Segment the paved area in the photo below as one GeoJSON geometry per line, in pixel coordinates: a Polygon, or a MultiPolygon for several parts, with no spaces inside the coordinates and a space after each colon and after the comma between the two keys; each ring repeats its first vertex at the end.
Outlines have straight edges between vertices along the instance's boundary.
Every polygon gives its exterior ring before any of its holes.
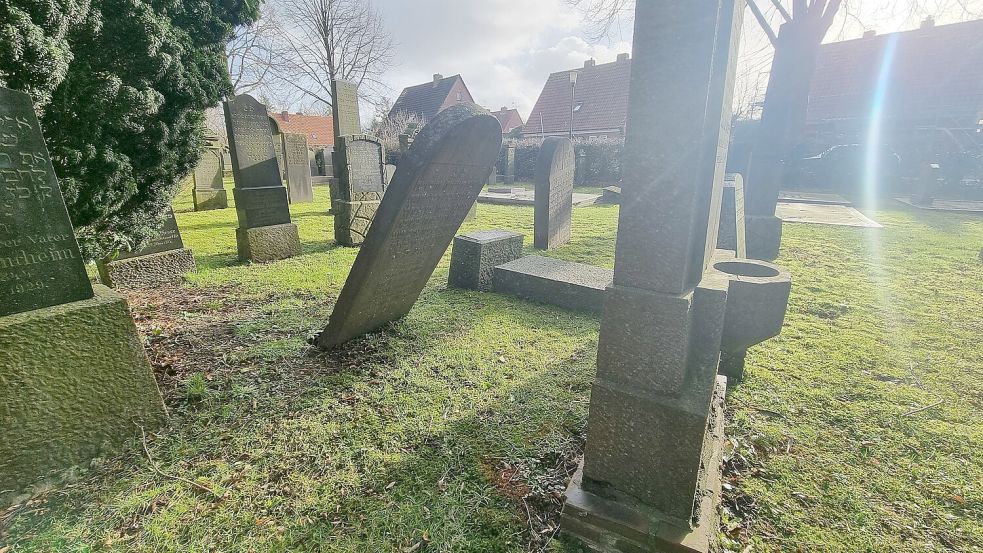
{"type": "MultiPolygon", "coordinates": [[[[512,193],[504,193],[482,192],[478,198],[478,202],[482,203],[504,205],[514,205],[533,206],[535,193],[531,190],[518,189],[512,193]]],[[[573,193],[573,207],[584,207],[597,203],[601,196],[594,194],[589,194],[573,193]]]]}
{"type": "Polygon", "coordinates": [[[936,199],[931,206],[919,205],[913,202],[912,198],[908,197],[898,197],[894,200],[915,208],[924,210],[971,213],[983,214],[983,201],[951,200],[936,199]]]}
{"type": "Polygon", "coordinates": [[[867,228],[883,228],[880,224],[869,218],[853,207],[838,205],[799,203],[782,203],[777,204],[776,215],[786,222],[793,223],[804,223],[867,228]]]}
{"type": "Polygon", "coordinates": [[[831,205],[841,205],[848,206],[853,204],[849,200],[838,194],[820,192],[798,191],[781,191],[779,194],[779,202],[790,203],[801,203],[831,205]]]}

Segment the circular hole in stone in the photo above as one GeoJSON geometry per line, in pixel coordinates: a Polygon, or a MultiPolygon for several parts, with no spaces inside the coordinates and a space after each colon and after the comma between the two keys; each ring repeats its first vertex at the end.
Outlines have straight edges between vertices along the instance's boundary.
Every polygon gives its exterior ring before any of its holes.
{"type": "Polygon", "coordinates": [[[771,267],[747,261],[723,261],[715,264],[714,267],[718,270],[724,273],[737,276],[765,278],[779,276],[779,271],[771,267]]]}

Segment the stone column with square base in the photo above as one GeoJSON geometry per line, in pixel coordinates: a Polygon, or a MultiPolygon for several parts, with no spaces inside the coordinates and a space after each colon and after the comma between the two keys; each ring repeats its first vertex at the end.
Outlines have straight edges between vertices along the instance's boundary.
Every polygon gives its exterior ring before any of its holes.
{"type": "Polygon", "coordinates": [[[729,280],[717,271],[707,271],[716,243],[721,191],[743,2],[736,0],[670,1],[636,2],[633,62],[624,161],[624,183],[616,250],[614,284],[606,291],[598,347],[598,372],[592,388],[585,452],[579,475],[569,486],[560,527],[598,552],[672,551],[709,551],[715,548],[719,486],[723,383],[716,375],[729,280]]]}
{"type": "Polygon", "coordinates": [[[547,137],[540,148],[535,175],[534,236],[534,248],[548,250],[565,245],[570,239],[573,202],[573,186],[575,166],[573,142],[569,138],[547,137]]]}
{"type": "Polygon", "coordinates": [[[387,188],[385,179],[384,148],[379,138],[367,135],[339,136],[335,146],[335,155],[339,177],[337,191],[337,198],[333,200],[335,239],[338,244],[348,246],[357,246],[363,243],[387,188]]]}
{"type": "Polygon", "coordinates": [[[223,103],[235,182],[234,195],[239,225],[236,234],[239,259],[244,261],[265,262],[288,258],[300,254],[301,248],[297,226],[291,223],[286,190],[283,185],[274,150],[268,114],[265,106],[249,95],[241,95],[223,103]]]}
{"type": "Polygon", "coordinates": [[[285,170],[288,193],[288,199],[290,203],[312,203],[314,198],[311,175],[307,136],[299,133],[282,133],[282,147],[284,154],[285,170]]]}
{"type": "Polygon", "coordinates": [[[152,430],[160,426],[166,412],[124,297],[106,288],[91,286],[29,95],[0,87],[0,172],[6,185],[0,191],[0,405],[0,504],[6,503],[16,493],[61,470],[105,454],[140,432],[138,424],[152,430]]]}
{"type": "Polygon", "coordinates": [[[172,209],[168,208],[165,214],[164,223],[157,236],[143,248],[135,252],[123,253],[113,260],[98,262],[98,268],[102,282],[107,286],[118,289],[134,289],[149,288],[181,281],[184,275],[195,272],[197,268],[192,252],[184,247],[183,241],[172,209]]]}
{"type": "Polygon", "coordinates": [[[195,211],[203,211],[229,208],[227,192],[224,187],[224,167],[222,154],[219,150],[206,149],[193,173],[194,186],[193,191],[193,202],[195,211]]]}
{"type": "Polygon", "coordinates": [[[448,282],[449,287],[486,291],[490,291],[495,267],[518,259],[522,254],[524,236],[519,233],[502,230],[485,230],[457,236],[454,240],[448,282]]]}

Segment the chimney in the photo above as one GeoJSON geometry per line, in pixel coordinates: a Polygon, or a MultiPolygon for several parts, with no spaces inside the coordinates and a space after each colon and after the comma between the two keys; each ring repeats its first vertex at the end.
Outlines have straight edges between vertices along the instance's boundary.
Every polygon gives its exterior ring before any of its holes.
{"type": "Polygon", "coordinates": [[[285,110],[281,112],[281,120],[285,122],[288,121],[289,121],[289,112],[285,110]]]}
{"type": "Polygon", "coordinates": [[[929,16],[922,22],[920,28],[923,29],[927,29],[935,27],[935,22],[933,17],[929,16]]]}
{"type": "Polygon", "coordinates": [[[868,30],[864,32],[863,37],[865,39],[874,38],[877,34],[876,30],[868,30]]]}
{"type": "Polygon", "coordinates": [[[443,75],[438,73],[433,75],[433,84],[435,85],[439,83],[439,81],[443,80],[443,75]]]}
{"type": "Polygon", "coordinates": [[[505,112],[508,111],[508,108],[504,106],[500,109],[501,112],[505,112]]]}
{"type": "Polygon", "coordinates": [[[595,67],[596,63],[596,61],[592,58],[590,59],[585,61],[584,66],[584,68],[590,68],[595,67]]]}
{"type": "Polygon", "coordinates": [[[617,62],[624,62],[629,61],[630,57],[630,53],[622,53],[617,56],[617,62]]]}

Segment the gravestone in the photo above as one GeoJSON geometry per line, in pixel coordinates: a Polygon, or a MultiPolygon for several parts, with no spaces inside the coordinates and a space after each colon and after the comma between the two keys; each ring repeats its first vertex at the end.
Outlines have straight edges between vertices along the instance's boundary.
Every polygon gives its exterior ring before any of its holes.
{"type": "Polygon", "coordinates": [[[538,256],[527,256],[494,267],[493,288],[496,292],[508,294],[530,300],[572,309],[601,312],[606,288],[612,284],[613,272],[608,269],[556,259],[538,256]]]}
{"type": "Polygon", "coordinates": [[[387,186],[385,177],[384,150],[381,142],[378,138],[366,135],[340,136],[336,144],[335,159],[339,173],[337,192],[332,201],[333,206],[335,238],[338,244],[348,246],[357,246],[362,244],[372,223],[387,186]]]}
{"type": "Polygon", "coordinates": [[[356,84],[336,79],[332,84],[332,96],[334,100],[332,111],[334,121],[335,137],[358,135],[362,134],[358,98],[358,93],[356,84]]]}
{"type": "Polygon", "coordinates": [[[570,138],[547,137],[540,148],[535,177],[534,248],[548,250],[564,245],[569,242],[571,235],[571,222],[573,203],[573,186],[575,167],[574,147],[570,138]]]}
{"type": "Polygon", "coordinates": [[[746,258],[744,199],[744,181],[741,174],[728,174],[725,179],[723,185],[718,236],[716,247],[720,249],[732,251],[740,258],[746,258]]]}
{"type": "Polygon", "coordinates": [[[297,226],[291,223],[286,190],[283,185],[275,155],[266,107],[249,95],[241,95],[223,103],[235,182],[234,195],[239,226],[236,232],[239,259],[260,262],[272,261],[291,257],[300,253],[300,244],[297,226]]]}
{"type": "Polygon", "coordinates": [[[913,203],[920,206],[932,206],[938,193],[941,189],[940,182],[941,170],[939,164],[931,163],[923,163],[920,169],[917,181],[918,191],[912,197],[913,203]]]}
{"type": "Polygon", "coordinates": [[[457,236],[454,240],[448,282],[449,287],[488,291],[492,290],[492,277],[496,266],[513,261],[521,256],[524,236],[519,233],[502,230],[485,230],[457,236]]]}
{"type": "Polygon", "coordinates": [[[193,191],[194,211],[202,211],[220,209],[228,208],[228,201],[227,192],[224,187],[224,180],[225,172],[222,151],[206,148],[193,173],[194,186],[193,191]]]}
{"type": "Polygon", "coordinates": [[[150,288],[180,281],[184,275],[196,271],[196,265],[192,252],[184,247],[183,241],[172,209],[169,207],[164,216],[164,222],[158,234],[142,248],[134,252],[121,253],[116,259],[101,261],[98,265],[101,280],[107,286],[118,289],[139,289],[150,288]]]}
{"type": "Polygon", "coordinates": [[[587,159],[587,154],[582,148],[576,155],[575,185],[580,186],[585,186],[587,183],[587,172],[588,168],[587,159]]]}
{"type": "Polygon", "coordinates": [[[504,184],[510,185],[515,183],[515,146],[509,145],[506,148],[503,171],[504,175],[504,184]]]}
{"type": "Polygon", "coordinates": [[[309,158],[307,136],[303,134],[293,133],[282,133],[282,145],[286,167],[286,175],[289,203],[310,203],[314,201],[309,158]]]}
{"type": "Polygon", "coordinates": [[[415,303],[479,193],[501,147],[501,127],[496,118],[477,106],[460,104],[443,111],[420,132],[410,149],[403,157],[391,186],[387,191],[332,313],[327,327],[314,341],[320,349],[330,349],[405,316],[415,303]]]}
{"type": "Polygon", "coordinates": [[[222,150],[222,166],[225,178],[229,178],[234,177],[232,168],[231,153],[227,150],[222,150]]]}
{"type": "Polygon", "coordinates": [[[487,180],[487,185],[491,186],[497,185],[498,179],[497,163],[496,166],[493,166],[492,170],[487,180]]]}
{"type": "Polygon", "coordinates": [[[392,164],[384,164],[384,180],[387,186],[389,185],[396,170],[396,165],[392,164]]]}
{"type": "Polygon", "coordinates": [[[280,133],[272,133],[271,137],[281,180],[286,180],[286,162],[283,145],[282,134],[280,133]]]}
{"type": "Polygon", "coordinates": [[[125,298],[102,285],[90,285],[67,211],[29,95],[0,87],[0,208],[0,418],[0,505],[5,505],[16,494],[56,472],[109,453],[139,433],[137,424],[155,430],[165,419],[163,403],[125,298]]]}

